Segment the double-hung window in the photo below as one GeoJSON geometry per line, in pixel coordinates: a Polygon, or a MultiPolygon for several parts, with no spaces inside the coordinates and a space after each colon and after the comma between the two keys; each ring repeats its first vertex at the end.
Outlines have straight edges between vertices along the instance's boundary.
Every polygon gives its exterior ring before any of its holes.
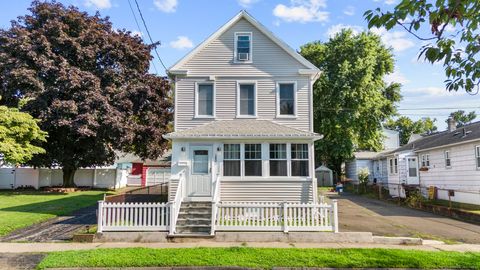
{"type": "Polygon", "coordinates": [[[214,83],[197,83],[196,86],[195,98],[196,96],[195,113],[196,117],[214,117],[215,106],[214,95],[215,97],[214,83]]]}
{"type": "Polygon", "coordinates": [[[296,82],[277,82],[277,117],[288,117],[295,116],[296,112],[296,82]]]}
{"type": "Polygon", "coordinates": [[[476,146],[475,149],[476,165],[477,169],[480,169],[480,146],[476,146]]]}
{"type": "Polygon", "coordinates": [[[234,62],[239,63],[245,62],[250,63],[252,62],[252,33],[248,32],[239,32],[235,33],[235,49],[234,62]]]}
{"type": "Polygon", "coordinates": [[[294,176],[309,176],[309,167],[308,144],[291,144],[291,175],[294,176]]]}
{"type": "Polygon", "coordinates": [[[244,147],[244,176],[262,176],[262,145],[260,144],[245,144],[244,147]]]}
{"type": "Polygon", "coordinates": [[[241,167],[240,144],[224,144],[224,162],[223,160],[224,166],[224,176],[240,176],[241,174],[241,167]]]}
{"type": "Polygon", "coordinates": [[[425,165],[426,167],[430,167],[430,165],[429,154],[425,154],[425,165]]]}
{"type": "Polygon", "coordinates": [[[256,117],[256,84],[251,82],[238,82],[238,92],[237,115],[239,117],[256,117]]]}
{"type": "Polygon", "coordinates": [[[445,166],[446,168],[450,168],[451,166],[451,162],[450,151],[447,150],[445,151],[444,152],[445,166]]]}
{"type": "Polygon", "coordinates": [[[398,172],[398,159],[396,158],[391,158],[393,159],[389,159],[390,174],[397,174],[398,172]]]}
{"type": "Polygon", "coordinates": [[[269,147],[270,159],[269,164],[270,162],[270,176],[287,176],[288,174],[287,159],[287,145],[285,144],[270,144],[269,147]]]}
{"type": "Polygon", "coordinates": [[[398,158],[394,158],[394,173],[397,174],[398,172],[398,158]]]}

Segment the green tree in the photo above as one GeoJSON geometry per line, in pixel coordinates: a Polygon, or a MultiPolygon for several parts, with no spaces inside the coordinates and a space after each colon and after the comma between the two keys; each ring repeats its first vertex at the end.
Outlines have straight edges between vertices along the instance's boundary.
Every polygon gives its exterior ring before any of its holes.
{"type": "Polygon", "coordinates": [[[40,147],[34,145],[34,143],[45,141],[46,136],[46,132],[41,131],[37,124],[37,122],[33,117],[26,113],[21,112],[17,109],[4,106],[0,106],[0,165],[5,163],[15,165],[24,163],[30,160],[34,155],[43,153],[46,151],[40,147]]]}
{"type": "MultiPolygon", "coordinates": [[[[456,122],[457,123],[456,126],[457,128],[460,127],[464,126],[472,122],[477,116],[475,111],[470,111],[472,112],[467,113],[463,110],[457,110],[459,111],[452,112],[449,117],[453,118],[456,122]]],[[[447,118],[446,123],[448,123],[448,119],[447,118]]]]}
{"type": "Polygon", "coordinates": [[[379,8],[365,12],[364,16],[368,22],[370,27],[384,27],[389,30],[399,25],[414,36],[427,43],[421,48],[419,57],[423,57],[431,63],[442,62],[447,76],[446,86],[449,91],[463,89],[470,93],[478,93],[480,85],[480,62],[479,58],[480,46],[480,0],[403,0],[391,11],[384,11],[379,8]],[[452,35],[446,29],[455,29],[452,35]],[[431,35],[423,35],[429,31],[431,35]]]}
{"type": "Polygon", "coordinates": [[[150,51],[158,44],[146,45],[139,36],[132,36],[130,32],[113,28],[108,18],[103,18],[98,14],[90,16],[74,7],[66,7],[56,2],[34,1],[30,9],[31,13],[12,22],[10,29],[0,31],[0,95],[6,96],[4,103],[15,107],[21,98],[29,98],[23,109],[39,120],[39,126],[49,134],[48,141],[39,145],[47,151],[43,154],[36,155],[29,163],[36,166],[62,166],[64,187],[74,186],[74,175],[77,168],[112,164],[115,159],[115,150],[120,150],[136,154],[143,158],[155,159],[162,154],[169,144],[161,135],[167,133],[172,119],[173,111],[170,96],[170,85],[167,79],[148,74],[151,57],[150,51]]]}
{"type": "Polygon", "coordinates": [[[428,134],[433,132],[437,130],[435,123],[437,119],[432,119],[428,117],[415,121],[405,116],[401,116],[395,120],[389,119],[384,125],[386,128],[398,131],[400,136],[400,141],[401,145],[405,145],[413,134],[428,134]]]}
{"type": "Polygon", "coordinates": [[[378,36],[372,33],[361,33],[355,36],[351,30],[345,30],[324,43],[318,41],[306,44],[301,47],[301,54],[323,71],[314,85],[314,130],[324,135],[323,139],[318,141],[316,145],[316,154],[319,161],[326,162],[339,174],[341,170],[341,164],[352,157],[355,150],[362,149],[381,150],[383,137],[380,123],[396,113],[395,102],[400,101],[399,84],[387,85],[382,78],[394,70],[394,61],[391,51],[384,46],[378,36]]]}

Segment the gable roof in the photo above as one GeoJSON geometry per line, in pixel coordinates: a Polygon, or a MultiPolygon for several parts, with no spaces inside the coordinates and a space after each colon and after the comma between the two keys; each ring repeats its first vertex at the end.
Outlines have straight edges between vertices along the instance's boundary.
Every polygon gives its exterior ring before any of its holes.
{"type": "Polygon", "coordinates": [[[267,120],[245,119],[236,119],[232,120],[222,120],[214,121],[204,125],[185,130],[172,132],[163,136],[168,139],[177,138],[205,138],[209,139],[212,138],[216,139],[221,138],[235,139],[242,138],[249,138],[253,139],[258,138],[282,138],[305,139],[320,139],[322,136],[316,133],[304,131],[272,122],[267,120]]]}
{"type": "Polygon", "coordinates": [[[444,131],[431,134],[418,139],[404,145],[389,153],[393,153],[411,150],[412,151],[419,152],[441,147],[446,147],[451,145],[455,145],[465,143],[472,141],[480,140],[480,121],[463,126],[453,131],[444,131]]]}
{"type": "MultiPolygon", "coordinates": [[[[245,19],[276,44],[300,63],[304,65],[307,69],[312,71],[311,74],[315,75],[320,71],[317,67],[311,63],[298,53],[292,48],[284,42],[278,38],[270,31],[247,12],[245,10],[241,10],[238,14],[229,21],[192,50],[185,56],[178,61],[168,69],[169,72],[176,73],[181,73],[181,67],[185,64],[204,48],[214,40],[219,37],[224,33],[231,27],[241,19],[245,19]]],[[[308,74],[311,72],[304,71],[308,74]]]]}

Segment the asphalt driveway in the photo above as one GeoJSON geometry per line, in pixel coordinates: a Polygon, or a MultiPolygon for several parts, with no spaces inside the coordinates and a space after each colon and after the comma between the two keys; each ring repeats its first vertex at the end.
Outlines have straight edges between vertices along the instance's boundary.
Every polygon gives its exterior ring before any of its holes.
{"type": "Polygon", "coordinates": [[[371,231],[374,235],[385,236],[401,236],[420,237],[426,239],[449,240],[460,242],[480,244],[480,226],[437,215],[396,205],[397,204],[372,199],[362,196],[346,194],[339,196],[329,196],[331,199],[336,198],[339,202],[339,221],[340,231],[371,231]]]}

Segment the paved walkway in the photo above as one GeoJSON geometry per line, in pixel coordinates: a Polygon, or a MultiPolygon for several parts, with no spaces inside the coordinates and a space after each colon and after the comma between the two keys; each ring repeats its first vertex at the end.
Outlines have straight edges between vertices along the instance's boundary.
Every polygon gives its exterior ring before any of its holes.
{"type": "Polygon", "coordinates": [[[373,244],[351,243],[295,243],[271,242],[267,243],[257,242],[240,243],[236,242],[225,242],[202,241],[198,242],[178,243],[124,243],[120,242],[104,243],[0,243],[0,253],[19,253],[42,252],[50,252],[72,250],[84,250],[102,248],[130,248],[135,247],[158,248],[183,248],[206,247],[262,247],[269,248],[273,247],[278,248],[290,248],[294,247],[299,248],[376,248],[399,249],[437,251],[441,250],[465,252],[467,251],[476,252],[480,252],[480,245],[470,244],[460,244],[452,245],[440,244],[435,240],[431,245],[428,242],[423,245],[395,245],[373,244]]]}
{"type": "Polygon", "coordinates": [[[343,194],[336,198],[339,202],[339,213],[340,231],[371,231],[374,235],[387,236],[396,236],[419,237],[425,239],[438,239],[443,241],[448,240],[473,244],[480,244],[480,226],[441,216],[430,213],[399,206],[391,203],[356,195],[343,194]]]}
{"type": "Polygon", "coordinates": [[[91,225],[96,224],[96,206],[84,208],[67,216],[62,216],[51,219],[45,222],[17,230],[6,236],[0,237],[0,241],[5,242],[11,241],[24,242],[26,241],[31,242],[53,242],[71,240],[75,232],[85,228],[86,225],[91,225]]]}

